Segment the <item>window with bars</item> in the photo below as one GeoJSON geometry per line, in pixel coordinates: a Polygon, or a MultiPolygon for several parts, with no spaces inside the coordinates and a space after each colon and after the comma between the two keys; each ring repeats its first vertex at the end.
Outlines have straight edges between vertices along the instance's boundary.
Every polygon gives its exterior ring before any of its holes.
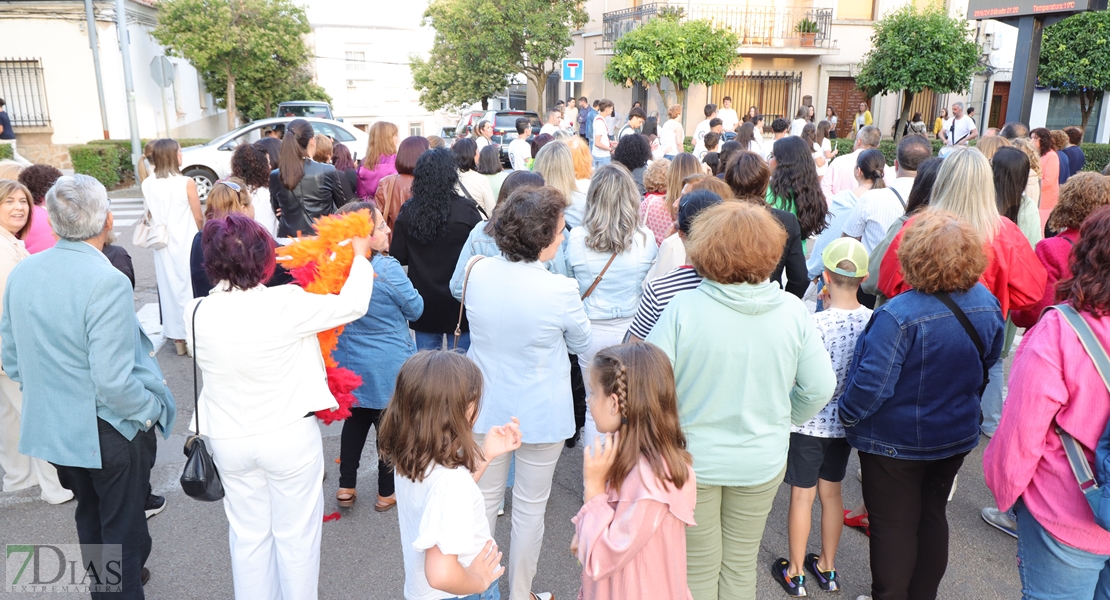
{"type": "Polygon", "coordinates": [[[419,137],[423,137],[423,124],[420,122],[409,122],[409,136],[419,137]]]}
{"type": "Polygon", "coordinates": [[[346,65],[347,71],[365,71],[366,61],[365,52],[357,51],[347,51],[345,54],[346,65]]]}
{"type": "Polygon", "coordinates": [[[0,64],[0,97],[6,101],[5,109],[13,126],[34,127],[46,127],[51,125],[48,108],[42,66],[38,59],[1,59],[0,64]]]}
{"type": "Polygon", "coordinates": [[[746,114],[751,106],[756,107],[758,113],[765,116],[764,131],[770,131],[771,122],[776,118],[782,117],[789,120],[800,105],[801,99],[800,90],[801,72],[756,71],[727,76],[723,84],[715,85],[710,90],[710,101],[720,106],[725,95],[731,97],[733,108],[741,115],[746,114]]]}

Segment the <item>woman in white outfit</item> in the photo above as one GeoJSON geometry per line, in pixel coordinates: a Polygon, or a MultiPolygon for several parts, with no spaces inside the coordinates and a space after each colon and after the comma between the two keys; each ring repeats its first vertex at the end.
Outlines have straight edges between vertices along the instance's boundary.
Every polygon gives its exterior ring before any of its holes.
{"type": "MultiPolygon", "coordinates": [[[[12,492],[39,485],[41,489],[41,499],[52,504],[60,504],[73,498],[73,493],[60,485],[56,469],[49,462],[18,453],[21,422],[22,398],[20,385],[11,379],[0,368],[0,467],[4,472],[2,487],[3,492],[12,492]]],[[[8,276],[18,263],[29,256],[22,239],[32,227],[32,194],[24,185],[16,181],[0,180],[0,299],[3,295],[8,276]]]]}
{"type": "Polygon", "coordinates": [[[174,341],[178,355],[186,354],[184,317],[184,307],[193,298],[190,273],[190,257],[193,238],[204,223],[195,181],[180,172],[182,157],[179,143],[171,139],[159,139],[150,143],[155,176],[146,178],[141,185],[145,209],[150,213],[153,226],[164,226],[167,234],[167,246],[153,251],[164,338],[174,341]]]}
{"type": "Polygon", "coordinates": [[[240,600],[313,600],[317,599],[323,510],[322,481],[324,470],[321,436],[313,411],[339,408],[328,387],[317,333],[357,320],[368,311],[375,271],[365,257],[370,249],[370,237],[352,239],[355,256],[348,278],[339,294],[315,295],[291,284],[268,288],[263,285],[275,270],[274,240],[255,219],[236,213],[207,222],[203,235],[204,268],[210,281],[219,282],[209,296],[192,301],[183,310],[196,361],[204,380],[193,427],[210,439],[210,448],[225,491],[223,504],[228,523],[235,599],[240,600]]]}
{"type": "MultiPolygon", "coordinates": [[[[555,187],[520,187],[502,201],[491,225],[493,238],[502,255],[471,259],[464,295],[471,339],[468,355],[482,371],[485,384],[474,432],[480,445],[489,423],[515,416],[519,420],[523,443],[515,452],[515,482],[513,486],[511,542],[507,553],[509,600],[550,600],[550,592],[533,593],[530,588],[537,569],[544,533],[545,514],[554,472],[566,439],[571,437],[575,428],[568,353],[580,353],[589,346],[590,326],[574,281],[545,269],[544,262],[555,259],[564,235],[566,199],[555,187]]],[[[496,531],[498,507],[505,495],[510,465],[509,453],[493,459],[477,482],[484,497],[491,535],[496,531]]]]}
{"type": "MultiPolygon", "coordinates": [[[[592,336],[589,348],[577,354],[584,375],[597,351],[622,342],[639,305],[644,280],[659,252],[652,231],[642,223],[639,212],[640,196],[629,171],[618,163],[601,166],[595,173],[588,192],[583,223],[569,232],[566,251],[567,273],[577,281],[591,325],[592,336]]],[[[590,447],[598,434],[591,414],[587,410],[583,444],[590,447]]],[[[589,377],[584,377],[587,397],[590,393],[589,377]]]]}

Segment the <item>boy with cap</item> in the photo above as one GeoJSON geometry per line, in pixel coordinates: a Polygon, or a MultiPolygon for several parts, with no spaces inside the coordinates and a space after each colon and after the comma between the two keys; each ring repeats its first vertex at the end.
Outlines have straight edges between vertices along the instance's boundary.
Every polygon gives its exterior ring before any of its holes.
{"type": "Polygon", "coordinates": [[[868,255],[862,243],[853,238],[841,237],[830,243],[822,253],[826,310],[813,314],[812,318],[828,352],[837,378],[837,386],[829,404],[805,424],[791,427],[785,482],[792,486],[788,517],[789,559],[779,558],[771,566],[773,577],[790,596],[807,596],[805,572],[809,572],[823,591],[837,591],[840,587],[834,561],[843,525],[843,507],[841,488],[851,450],[845,438],[845,431],[838,417],[838,399],[844,392],[858,337],[864,330],[873,312],[857,301],[857,290],[867,275],[868,255]],[[810,532],[813,502],[819,494],[821,501],[821,554],[805,553],[810,532]]]}

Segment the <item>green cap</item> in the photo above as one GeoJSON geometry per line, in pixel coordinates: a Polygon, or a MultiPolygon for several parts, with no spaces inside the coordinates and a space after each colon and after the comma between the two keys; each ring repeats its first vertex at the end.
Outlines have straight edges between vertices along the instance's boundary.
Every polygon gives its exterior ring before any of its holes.
{"type": "Polygon", "coordinates": [[[868,255],[866,249],[860,241],[849,237],[840,237],[828,244],[822,254],[823,263],[826,269],[834,273],[853,278],[864,277],[868,276],[868,255]],[[854,271],[838,268],[838,264],[845,260],[850,261],[855,267],[854,271]]]}

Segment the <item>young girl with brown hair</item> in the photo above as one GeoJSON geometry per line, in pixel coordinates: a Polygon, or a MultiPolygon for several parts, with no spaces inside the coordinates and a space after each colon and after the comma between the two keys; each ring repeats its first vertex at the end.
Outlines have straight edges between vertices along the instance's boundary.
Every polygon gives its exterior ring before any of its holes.
{"type": "Polygon", "coordinates": [[[394,466],[398,516],[405,568],[405,598],[409,600],[439,600],[447,596],[464,596],[469,600],[493,600],[499,597],[496,581],[504,569],[499,564],[502,555],[491,538],[484,499],[476,483],[491,459],[514,450],[522,444],[519,423],[515,416],[510,423],[490,428],[480,449],[471,431],[479,411],[483,382],[479,368],[462,354],[448,351],[427,351],[414,355],[400,368],[393,396],[380,421],[378,448],[383,459],[394,466]]]}
{"type": "Polygon", "coordinates": [[[692,599],[686,580],[686,526],[694,525],[693,513],[696,500],[696,487],[691,455],[686,451],[686,440],[679,423],[674,375],[668,356],[654,345],[637,342],[610,347],[597,352],[587,373],[592,382],[589,406],[599,432],[605,433],[603,446],[600,439],[584,451],[584,482],[586,502],[575,518],[576,534],[573,549],[583,566],[581,599],[588,600],[627,598],[692,599]]]}

